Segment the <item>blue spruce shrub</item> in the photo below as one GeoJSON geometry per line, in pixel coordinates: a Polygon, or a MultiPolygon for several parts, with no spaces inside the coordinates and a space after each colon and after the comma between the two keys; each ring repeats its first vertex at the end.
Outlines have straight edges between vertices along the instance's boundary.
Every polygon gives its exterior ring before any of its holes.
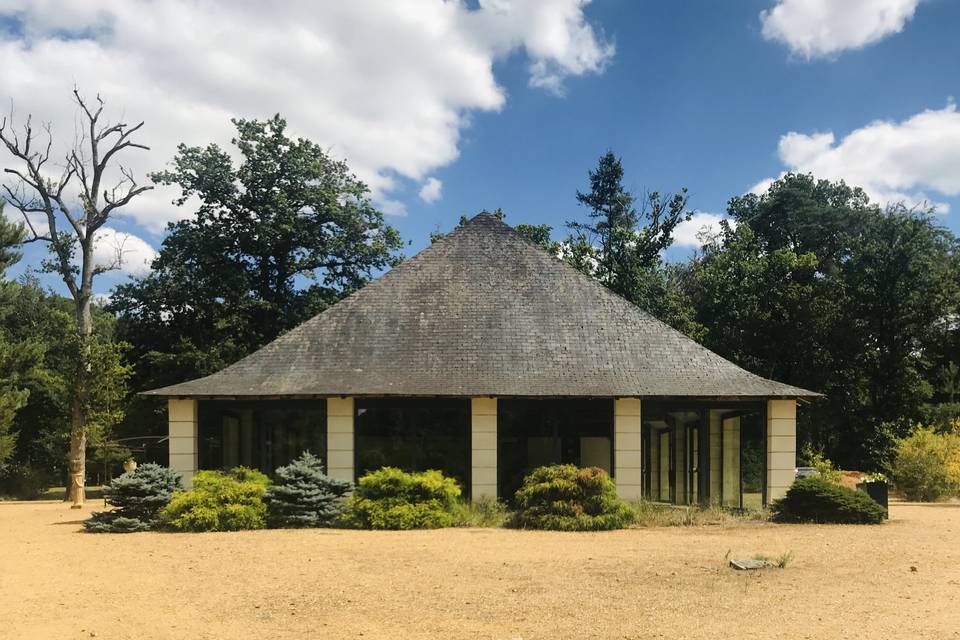
{"type": "Polygon", "coordinates": [[[125,473],[112,481],[104,490],[106,502],[116,508],[110,511],[96,512],[83,524],[88,532],[105,533],[123,533],[152,530],[158,527],[161,522],[159,515],[160,510],[169,503],[175,491],[182,491],[181,477],[177,473],[163,466],[151,462],[139,466],[132,472],[125,473]]]}
{"type": "Polygon", "coordinates": [[[264,499],[268,512],[267,522],[269,526],[287,528],[308,528],[330,526],[342,512],[344,495],[351,489],[351,483],[331,479],[324,473],[322,460],[309,452],[305,452],[290,464],[276,469],[275,483],[267,489],[264,499]]]}

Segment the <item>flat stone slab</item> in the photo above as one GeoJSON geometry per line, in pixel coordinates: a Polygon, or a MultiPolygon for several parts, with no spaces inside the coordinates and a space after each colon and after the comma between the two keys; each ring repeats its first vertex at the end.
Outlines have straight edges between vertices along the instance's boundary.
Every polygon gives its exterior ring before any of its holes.
{"type": "Polygon", "coordinates": [[[767,568],[774,566],[769,560],[745,559],[733,559],[728,562],[730,566],[737,570],[757,570],[767,568]]]}

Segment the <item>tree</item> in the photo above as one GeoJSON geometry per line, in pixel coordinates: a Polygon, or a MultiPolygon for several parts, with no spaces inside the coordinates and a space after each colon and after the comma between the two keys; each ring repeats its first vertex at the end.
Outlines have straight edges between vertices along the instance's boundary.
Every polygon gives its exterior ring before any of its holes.
{"type": "Polygon", "coordinates": [[[139,363],[134,384],[139,388],[163,385],[212,373],[246,355],[309,318],[362,285],[377,272],[397,263],[401,239],[371,202],[368,187],[351,173],[345,162],[334,160],[316,142],[287,136],[285,120],[278,115],[267,121],[233,119],[238,134],[232,141],[240,162],[214,143],[203,148],[180,145],[171,168],[151,176],[156,183],[178,186],[181,194],[174,203],[182,207],[191,198],[201,203],[194,216],[171,225],[149,275],[115,289],[110,308],[119,315],[119,336],[135,346],[131,357],[139,363]]]}
{"type": "Polygon", "coordinates": [[[3,169],[14,181],[4,185],[8,201],[21,212],[30,233],[29,241],[45,242],[51,250],[51,259],[44,262],[44,269],[59,275],[73,300],[79,350],[73,376],[68,464],[70,477],[67,497],[77,508],[83,504],[86,469],[86,450],[89,431],[87,411],[89,407],[91,339],[93,332],[92,301],[94,280],[97,275],[120,266],[122,254],[111,264],[98,264],[94,256],[97,234],[114,214],[151,187],[138,185],[131,171],[119,164],[118,154],[128,149],[148,149],[133,140],[133,135],[143,127],[143,121],[133,126],[103,121],[104,102],[98,94],[95,105],[87,102],[75,88],[73,92],[83,125],[77,142],[66,155],[62,171],[55,178],[47,174],[53,160],[53,137],[50,125],[43,126],[45,135],[37,136],[29,116],[20,134],[6,118],[0,124],[0,140],[20,166],[3,169]],[[120,176],[112,187],[108,185],[115,166],[120,176]],[[43,216],[42,223],[35,222],[35,214],[43,216]]]}
{"type": "Polygon", "coordinates": [[[343,498],[351,490],[351,483],[329,478],[324,472],[322,460],[309,452],[305,452],[290,464],[276,469],[276,479],[274,484],[267,488],[264,499],[268,510],[268,522],[271,526],[296,528],[329,526],[340,514],[343,508],[343,498]]]}
{"type": "Polygon", "coordinates": [[[912,421],[920,419],[924,402],[930,397],[937,367],[931,354],[942,342],[957,302],[956,239],[927,212],[898,205],[884,210],[869,202],[861,189],[798,174],[788,174],[772,184],[766,193],[732,198],[728,209],[738,225],[727,225],[693,262],[684,286],[693,301],[698,321],[707,328],[704,345],[757,374],[823,392],[827,400],[802,408],[801,438],[847,468],[879,468],[889,461],[895,441],[912,421]]]}
{"type": "MultiPolygon", "coordinates": [[[[11,342],[5,331],[0,330],[0,470],[13,455],[18,434],[12,429],[17,411],[25,405],[30,391],[22,386],[22,379],[35,367],[37,356],[37,345],[11,342]]],[[[0,278],[6,270],[20,259],[20,253],[15,249],[26,239],[23,226],[9,222],[3,215],[3,206],[0,202],[0,278]]],[[[0,280],[0,314],[6,315],[13,309],[10,283],[0,280]]]]}
{"type": "MultiPolygon", "coordinates": [[[[660,266],[662,252],[672,244],[674,230],[679,223],[690,219],[692,212],[687,210],[687,192],[685,188],[676,194],[646,193],[639,211],[634,206],[635,198],[623,185],[623,170],[621,160],[609,151],[599,159],[597,168],[589,172],[590,192],[576,192],[577,201],[588,208],[588,222],[571,221],[568,225],[574,236],[568,243],[573,247],[594,247],[593,261],[580,257],[575,259],[575,264],[592,268],[592,274],[619,295],[645,308],[648,275],[660,266]]],[[[575,257],[584,252],[573,251],[575,257]]]]}

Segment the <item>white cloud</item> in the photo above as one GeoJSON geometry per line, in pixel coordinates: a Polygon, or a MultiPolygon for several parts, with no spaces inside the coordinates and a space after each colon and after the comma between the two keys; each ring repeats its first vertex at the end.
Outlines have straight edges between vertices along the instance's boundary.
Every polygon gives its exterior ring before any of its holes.
{"type": "MultiPolygon", "coordinates": [[[[808,172],[819,178],[835,180],[843,179],[849,184],[863,187],[873,200],[883,203],[903,201],[909,204],[930,203],[936,205],[940,212],[947,212],[948,204],[935,202],[937,197],[952,197],[960,195],[960,117],[955,104],[951,103],[942,109],[924,111],[902,121],[876,121],[853,131],[839,140],[832,132],[805,134],[791,131],[779,139],[778,155],[789,171],[808,172]]],[[[755,186],[754,191],[769,186],[770,178],[755,186]]]]}
{"type": "MultiPolygon", "coordinates": [[[[691,219],[678,224],[674,231],[674,245],[679,247],[692,248],[699,248],[704,244],[704,240],[713,235],[718,234],[721,230],[720,222],[728,218],[718,214],[702,212],[697,212],[692,215],[691,219]]],[[[735,221],[727,219],[731,226],[736,227],[735,221]]]]}
{"type": "Polygon", "coordinates": [[[772,9],[761,12],[762,34],[765,39],[783,42],[794,53],[808,60],[819,57],[827,57],[845,50],[862,48],[901,31],[907,22],[912,18],[920,0],[780,0],[772,9]]]}
{"type": "Polygon", "coordinates": [[[107,227],[103,227],[96,232],[94,244],[94,265],[108,267],[118,267],[121,272],[138,277],[150,272],[151,264],[157,253],[147,242],[137,236],[107,227]]]}
{"type": "MultiPolygon", "coordinates": [[[[613,45],[584,18],[583,9],[589,0],[481,0],[478,8],[469,9],[464,2],[437,0],[388,0],[330,3],[296,0],[281,3],[115,0],[84,2],[65,0],[0,0],[0,19],[16,27],[0,30],[0,102],[13,101],[18,113],[53,122],[59,139],[72,139],[75,111],[68,93],[75,84],[91,96],[98,91],[108,100],[108,113],[134,121],[146,120],[141,140],[152,148],[149,152],[132,150],[123,159],[140,176],[164,166],[173,158],[176,143],[227,145],[233,133],[229,117],[268,117],[278,111],[288,118],[292,131],[330,147],[332,155],[343,158],[370,185],[379,203],[391,212],[403,212],[395,192],[403,179],[418,181],[457,158],[460,134],[472,111],[497,111],[503,107],[507,95],[494,76],[494,63],[518,54],[527,57],[531,85],[559,92],[566,77],[601,72],[613,54],[613,45]]],[[[127,210],[137,221],[155,231],[185,214],[168,204],[175,192],[167,188],[148,192],[127,210]]]]}
{"type": "Polygon", "coordinates": [[[431,204],[438,201],[442,196],[442,182],[434,177],[429,177],[424,183],[419,192],[419,197],[425,202],[431,204]]]}

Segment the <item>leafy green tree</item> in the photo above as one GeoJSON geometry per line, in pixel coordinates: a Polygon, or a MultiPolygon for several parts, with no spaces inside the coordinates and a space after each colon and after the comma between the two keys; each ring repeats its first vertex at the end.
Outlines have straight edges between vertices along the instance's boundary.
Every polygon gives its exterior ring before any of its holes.
{"type": "Polygon", "coordinates": [[[733,198],[728,209],[738,225],[727,225],[693,262],[684,285],[696,307],[698,320],[707,330],[703,338],[706,346],[758,374],[826,393],[826,399],[801,410],[801,438],[846,468],[879,468],[889,461],[896,439],[903,435],[910,421],[920,419],[924,402],[931,397],[934,369],[930,354],[956,306],[956,239],[927,212],[896,206],[885,210],[871,203],[859,188],[790,173],[772,184],[767,193],[733,198]]]}
{"type": "Polygon", "coordinates": [[[140,389],[209,374],[243,357],[355,290],[379,271],[399,262],[400,234],[384,222],[383,214],[372,205],[368,187],[352,174],[344,162],[330,158],[319,144],[287,135],[285,119],[276,116],[266,121],[234,119],[237,135],[232,141],[240,162],[219,146],[193,147],[181,145],[170,169],[152,175],[156,183],[179,186],[181,193],[175,204],[199,201],[195,216],[171,225],[149,275],[115,289],[110,308],[119,315],[119,336],[135,346],[131,356],[139,364],[134,384],[140,389]]]}
{"type": "MultiPolygon", "coordinates": [[[[0,469],[13,455],[18,434],[13,430],[15,415],[26,403],[29,396],[29,389],[23,387],[22,380],[34,368],[37,355],[35,345],[11,341],[4,331],[0,331],[0,469]]],[[[0,278],[6,270],[20,259],[21,255],[16,249],[25,239],[25,233],[22,225],[9,222],[3,215],[2,203],[0,203],[0,278]]],[[[11,314],[15,308],[12,304],[11,283],[0,280],[0,314],[6,316],[11,314]]]]}

